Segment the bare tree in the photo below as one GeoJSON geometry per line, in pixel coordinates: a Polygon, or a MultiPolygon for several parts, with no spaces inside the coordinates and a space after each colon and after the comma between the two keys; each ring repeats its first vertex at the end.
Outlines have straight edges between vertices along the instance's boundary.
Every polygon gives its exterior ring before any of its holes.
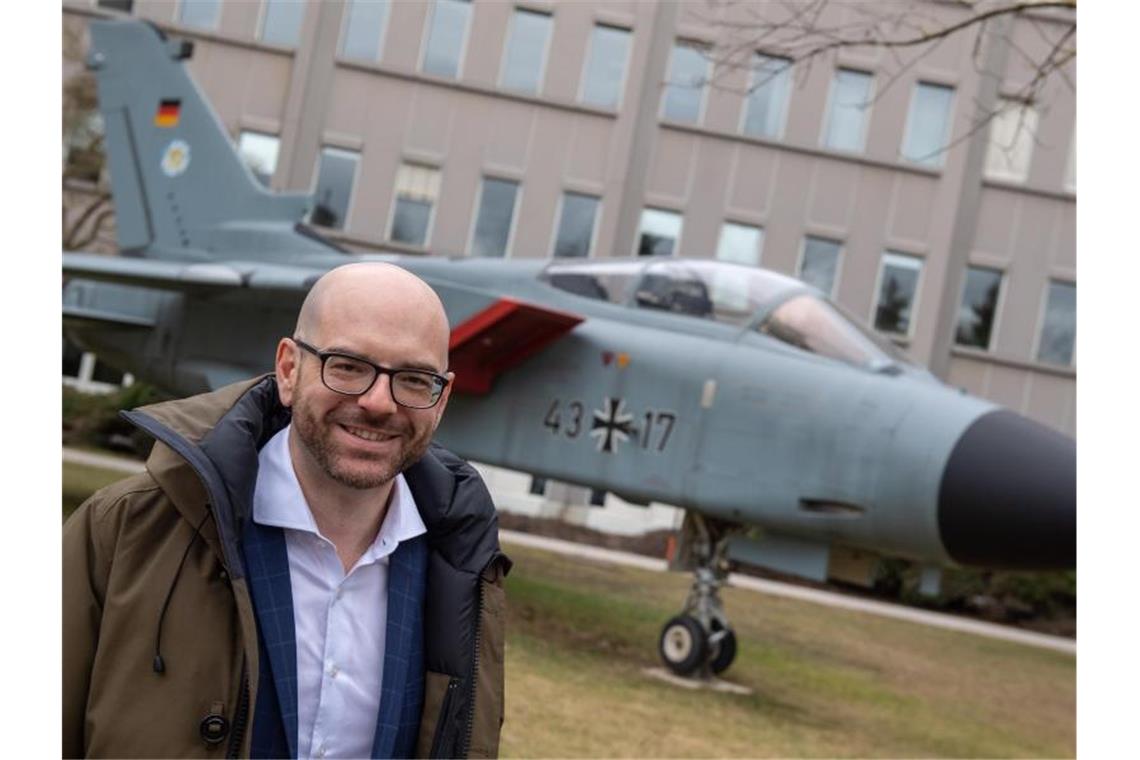
{"type": "Polygon", "coordinates": [[[65,251],[85,248],[104,238],[114,214],[104,172],[105,161],[102,120],[99,116],[96,83],[93,74],[85,70],[83,63],[84,50],[82,26],[64,23],[63,30],[64,73],[62,107],[63,117],[63,170],[62,244],[65,251]]]}
{"type": "MultiPolygon", "coordinates": [[[[1004,72],[986,71],[982,44],[987,34],[998,34],[1012,57],[1009,67],[1015,77],[1006,77],[1004,96],[995,104],[976,104],[967,132],[953,136],[942,151],[963,140],[1010,109],[1047,106],[1046,91],[1056,83],[1073,91],[1076,54],[1076,0],[890,0],[861,2],[857,0],[767,0],[763,2],[732,0],[707,0],[703,6],[688,6],[689,19],[716,30],[716,45],[702,52],[714,63],[711,86],[753,93],[789,68],[801,82],[816,63],[832,66],[841,51],[886,56],[883,75],[869,104],[882,97],[901,76],[954,37],[970,40],[975,70],[1001,77],[1004,72]],[[741,71],[748,72],[747,83],[742,85],[741,71]]],[[[1017,132],[1027,127],[1020,119],[1017,132]]]]}

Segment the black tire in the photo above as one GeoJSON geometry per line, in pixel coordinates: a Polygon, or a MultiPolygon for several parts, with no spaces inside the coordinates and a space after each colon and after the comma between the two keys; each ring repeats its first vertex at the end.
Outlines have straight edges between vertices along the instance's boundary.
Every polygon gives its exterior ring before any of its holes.
{"type": "Polygon", "coordinates": [[[674,673],[681,676],[689,676],[701,667],[708,657],[708,643],[707,636],[699,621],[688,615],[679,615],[668,621],[662,629],[659,641],[659,654],[664,664],[674,673]]]}
{"type": "MultiPolygon", "coordinates": [[[[715,649],[710,662],[710,668],[713,673],[718,675],[728,669],[734,661],[737,651],[737,643],[733,629],[728,628],[718,644],[710,645],[715,649]]],[[[711,625],[715,634],[724,628],[718,621],[714,620],[711,625]]]]}

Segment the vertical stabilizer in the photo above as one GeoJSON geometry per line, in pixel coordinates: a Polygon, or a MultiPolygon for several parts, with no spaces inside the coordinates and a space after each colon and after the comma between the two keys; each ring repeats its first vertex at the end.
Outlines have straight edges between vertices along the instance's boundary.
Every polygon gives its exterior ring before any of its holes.
{"type": "Polygon", "coordinates": [[[193,49],[188,41],[167,39],[157,27],[135,20],[93,20],[90,25],[92,45],[87,64],[96,72],[101,110],[106,128],[106,140],[120,247],[125,253],[163,258],[212,258],[242,229],[257,228],[263,240],[267,231],[280,228],[282,235],[269,235],[283,248],[311,246],[292,230],[309,209],[308,195],[271,193],[260,185],[241,159],[227,133],[183,65],[193,49]]]}

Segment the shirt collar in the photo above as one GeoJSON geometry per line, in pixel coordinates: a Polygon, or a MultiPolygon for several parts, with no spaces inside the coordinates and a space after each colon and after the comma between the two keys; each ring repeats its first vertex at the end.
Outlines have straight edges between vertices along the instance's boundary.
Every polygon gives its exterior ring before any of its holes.
{"type": "MultiPolygon", "coordinates": [[[[320,535],[293,468],[288,446],[290,424],[272,437],[259,451],[259,466],[254,494],[253,520],[261,525],[298,530],[320,535]]],[[[386,516],[375,540],[365,555],[381,556],[390,553],[398,543],[427,533],[413,496],[403,475],[399,473],[394,480],[386,516]],[[390,550],[382,549],[386,544],[390,544],[390,550]]]]}

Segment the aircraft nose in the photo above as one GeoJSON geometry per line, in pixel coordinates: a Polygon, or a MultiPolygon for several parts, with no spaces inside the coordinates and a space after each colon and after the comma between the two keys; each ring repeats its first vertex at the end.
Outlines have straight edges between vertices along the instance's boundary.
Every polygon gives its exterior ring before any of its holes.
{"type": "Polygon", "coordinates": [[[947,462],[940,487],[938,515],[941,538],[950,556],[960,564],[1016,569],[1068,569],[1076,566],[1076,441],[1010,411],[998,410],[981,415],[958,439],[947,462]]]}

